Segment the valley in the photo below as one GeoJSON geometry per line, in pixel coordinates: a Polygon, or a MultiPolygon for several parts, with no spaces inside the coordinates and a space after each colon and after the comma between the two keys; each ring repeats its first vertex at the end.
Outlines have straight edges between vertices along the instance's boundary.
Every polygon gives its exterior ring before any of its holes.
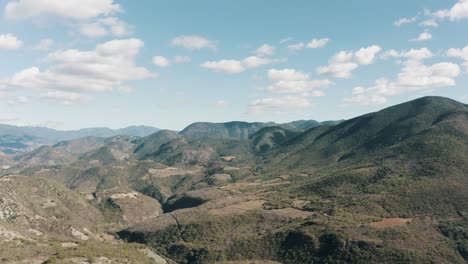
{"type": "Polygon", "coordinates": [[[23,132],[17,127],[2,136],[2,144],[0,190],[0,263],[370,263],[466,263],[468,257],[468,105],[443,97],[423,97],[405,103],[347,120],[320,122],[309,120],[282,124],[237,122],[219,123],[194,123],[179,132],[146,127],[142,130],[129,129],[118,132],[71,133],[47,136],[23,132]]]}

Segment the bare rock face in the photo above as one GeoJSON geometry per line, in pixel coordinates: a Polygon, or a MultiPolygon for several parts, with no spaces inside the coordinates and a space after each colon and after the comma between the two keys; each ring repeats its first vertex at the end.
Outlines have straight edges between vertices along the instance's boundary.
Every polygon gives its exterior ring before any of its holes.
{"type": "Polygon", "coordinates": [[[120,187],[102,191],[97,193],[95,202],[107,218],[120,224],[127,225],[134,225],[144,221],[149,221],[158,217],[162,214],[161,204],[156,200],[150,197],[126,187],[120,187]]]}

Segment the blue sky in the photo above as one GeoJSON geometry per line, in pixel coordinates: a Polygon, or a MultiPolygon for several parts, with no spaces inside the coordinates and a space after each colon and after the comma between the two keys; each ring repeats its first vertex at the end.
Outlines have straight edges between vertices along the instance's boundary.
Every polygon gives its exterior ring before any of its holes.
{"type": "Polygon", "coordinates": [[[149,125],[162,128],[181,129],[192,122],[201,121],[221,122],[235,120],[284,122],[301,119],[331,120],[349,118],[426,95],[441,95],[468,103],[468,0],[418,1],[214,1],[50,0],[0,0],[0,123],[23,125],[37,125],[66,129],[101,126],[116,128],[132,125],[149,125]]]}

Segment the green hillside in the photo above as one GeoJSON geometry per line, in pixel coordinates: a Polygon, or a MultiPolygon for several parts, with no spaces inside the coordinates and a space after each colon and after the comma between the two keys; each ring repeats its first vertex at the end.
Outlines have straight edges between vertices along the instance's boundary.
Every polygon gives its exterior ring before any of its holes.
{"type": "MultiPolygon", "coordinates": [[[[107,138],[86,138],[62,142],[17,157],[11,168],[3,171],[3,175],[21,174],[33,179],[45,179],[84,198],[99,219],[96,229],[103,229],[125,241],[147,246],[170,262],[183,263],[241,263],[246,262],[270,263],[467,263],[468,253],[468,106],[447,98],[425,97],[344,121],[305,128],[318,123],[301,121],[288,125],[261,127],[266,124],[235,122],[219,124],[196,123],[180,133],[163,130],[142,138],[123,136],[107,138]]],[[[89,248],[89,244],[79,242],[80,247],[89,248]]],[[[30,199],[23,193],[19,200],[30,199]]]]}

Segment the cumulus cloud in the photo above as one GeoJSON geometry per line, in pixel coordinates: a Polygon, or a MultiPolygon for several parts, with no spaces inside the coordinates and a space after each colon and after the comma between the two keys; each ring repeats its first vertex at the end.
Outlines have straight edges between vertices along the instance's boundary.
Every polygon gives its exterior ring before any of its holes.
{"type": "Polygon", "coordinates": [[[384,59],[393,58],[402,58],[410,60],[420,61],[426,59],[432,58],[433,57],[433,53],[427,48],[421,48],[419,49],[411,49],[407,51],[403,51],[399,52],[395,50],[390,50],[383,53],[381,57],[384,59]]]}
{"type": "Polygon", "coordinates": [[[297,51],[302,50],[305,46],[306,45],[302,42],[298,42],[300,43],[291,44],[287,46],[287,50],[288,49],[291,51],[297,51]]]}
{"type": "Polygon", "coordinates": [[[296,69],[283,69],[279,70],[275,69],[270,69],[268,72],[268,79],[271,81],[291,81],[302,80],[306,80],[310,78],[309,75],[303,72],[295,70],[296,69]]]}
{"type": "Polygon", "coordinates": [[[395,26],[399,27],[405,24],[408,24],[416,22],[417,18],[416,15],[415,17],[407,18],[401,18],[395,21],[394,24],[395,26]]]}
{"type": "Polygon", "coordinates": [[[437,23],[435,19],[430,19],[422,21],[419,25],[421,26],[428,27],[438,27],[439,24],[437,23]]]}
{"type": "Polygon", "coordinates": [[[167,67],[171,65],[171,61],[163,56],[154,56],[152,61],[154,62],[152,63],[160,67],[167,67]]]}
{"type": "MultiPolygon", "coordinates": [[[[443,9],[432,12],[428,9],[425,9],[423,13],[426,19],[419,23],[420,26],[427,27],[438,27],[440,21],[448,20],[451,21],[459,21],[464,19],[468,19],[468,0],[458,0],[453,6],[447,9],[443,9]]],[[[395,21],[394,26],[400,26],[404,24],[416,22],[418,18],[416,16],[412,18],[403,18],[395,21]]]]}
{"type": "Polygon", "coordinates": [[[342,63],[331,62],[328,66],[320,67],[317,68],[317,73],[322,74],[329,75],[338,78],[350,78],[353,70],[358,69],[359,65],[353,62],[340,62],[342,63]]]}
{"type": "Polygon", "coordinates": [[[459,0],[456,4],[449,9],[438,10],[432,14],[435,18],[442,19],[440,20],[448,19],[451,21],[456,21],[468,18],[468,0],[459,0]]]}
{"type": "Polygon", "coordinates": [[[270,69],[267,74],[268,80],[272,83],[266,89],[267,91],[275,93],[283,93],[300,94],[304,96],[322,96],[323,92],[319,91],[311,92],[318,88],[323,88],[332,85],[333,83],[327,79],[316,80],[312,80],[309,75],[303,72],[293,69],[270,69]]]}
{"type": "Polygon", "coordinates": [[[2,34],[4,35],[0,35],[0,50],[15,50],[20,48],[23,46],[23,42],[20,40],[15,36],[11,34],[2,34]]]}
{"type": "Polygon", "coordinates": [[[354,53],[354,58],[358,64],[363,65],[368,65],[373,63],[377,54],[378,53],[382,50],[381,47],[377,46],[378,45],[374,45],[369,47],[360,49],[354,53]]]}
{"type": "Polygon", "coordinates": [[[115,17],[107,17],[98,20],[92,23],[85,23],[80,25],[80,33],[85,36],[90,37],[97,37],[112,36],[121,37],[131,35],[132,33],[129,26],[126,22],[119,19],[115,17]]]}
{"type": "Polygon", "coordinates": [[[321,48],[327,45],[330,41],[330,39],[328,38],[322,38],[318,39],[314,38],[309,42],[308,43],[300,42],[293,44],[288,45],[287,48],[288,49],[292,51],[297,51],[301,50],[305,48],[315,49],[317,48],[321,48]]]}
{"type": "Polygon", "coordinates": [[[217,72],[232,73],[240,73],[245,71],[249,69],[257,68],[266,65],[276,63],[283,61],[284,60],[268,58],[256,56],[250,56],[241,60],[230,59],[215,61],[209,61],[202,64],[201,63],[201,67],[205,68],[210,69],[217,72]]]}
{"type": "Polygon", "coordinates": [[[453,86],[456,84],[455,79],[460,73],[460,69],[458,65],[453,63],[445,62],[436,63],[431,65],[425,65],[422,60],[430,58],[434,55],[426,47],[418,50],[414,49],[408,51],[398,52],[393,50],[386,53],[385,57],[402,58],[406,59],[402,64],[403,66],[395,81],[391,81],[386,79],[378,79],[372,87],[355,87],[352,92],[352,96],[344,99],[345,102],[363,104],[381,104],[387,102],[387,97],[413,91],[422,91],[436,88],[453,86]]]}
{"type": "Polygon", "coordinates": [[[172,45],[182,47],[191,50],[198,50],[206,48],[211,49],[216,49],[216,45],[215,41],[210,40],[204,37],[195,35],[184,35],[176,37],[172,41],[172,45]]]}
{"type": "Polygon", "coordinates": [[[257,113],[261,113],[270,110],[289,110],[295,108],[300,108],[307,107],[311,105],[309,98],[312,97],[324,96],[322,89],[333,84],[332,82],[327,79],[315,80],[310,78],[310,75],[301,71],[293,69],[270,69],[267,74],[267,78],[270,83],[264,90],[269,94],[274,96],[269,96],[252,101],[248,107],[248,112],[257,113]],[[281,97],[274,95],[275,94],[281,94],[281,97]]]}
{"type": "Polygon", "coordinates": [[[361,65],[367,65],[372,64],[375,60],[376,56],[382,49],[378,45],[374,45],[364,48],[362,48],[356,51],[341,51],[337,53],[329,60],[329,64],[326,66],[322,66],[317,68],[317,73],[324,75],[329,75],[338,78],[348,78],[352,76],[352,71],[356,69],[361,65]]]}
{"type": "Polygon", "coordinates": [[[465,70],[468,74],[468,46],[466,46],[462,49],[460,49],[452,48],[447,51],[447,56],[452,57],[454,57],[462,59],[464,61],[463,64],[464,68],[465,66],[465,70]]]}
{"type": "Polygon", "coordinates": [[[246,68],[256,68],[264,65],[271,64],[277,62],[281,61],[280,60],[274,59],[265,58],[256,56],[251,56],[242,60],[242,65],[246,68]]]}
{"type": "Polygon", "coordinates": [[[201,63],[201,67],[205,68],[210,69],[217,72],[233,73],[237,73],[244,72],[245,68],[240,60],[221,60],[219,61],[209,61],[202,64],[201,63]]]}
{"type": "Polygon", "coordinates": [[[268,111],[286,109],[293,109],[309,107],[312,104],[306,98],[298,96],[285,96],[283,97],[269,97],[255,100],[250,103],[248,107],[248,112],[255,113],[263,113],[268,111]]]}
{"type": "Polygon", "coordinates": [[[258,56],[270,56],[274,54],[275,50],[276,49],[272,46],[267,44],[264,44],[258,48],[255,52],[258,56]]]}
{"type": "Polygon", "coordinates": [[[152,61],[154,62],[152,63],[159,67],[167,67],[172,65],[173,64],[177,64],[186,63],[190,61],[191,60],[190,57],[184,56],[174,56],[172,59],[164,57],[165,56],[154,56],[152,61]]]}
{"type": "Polygon", "coordinates": [[[35,50],[44,51],[48,51],[54,44],[54,40],[48,38],[38,41],[40,42],[36,44],[33,49],[35,50]]]}
{"type": "Polygon", "coordinates": [[[413,41],[426,41],[432,39],[432,34],[429,32],[427,31],[423,31],[425,32],[420,33],[418,37],[414,39],[410,40],[413,41]]]}
{"type": "Polygon", "coordinates": [[[46,60],[53,65],[49,68],[42,71],[37,67],[31,67],[23,70],[15,74],[4,82],[5,86],[10,87],[40,89],[46,89],[81,92],[90,92],[109,91],[127,81],[144,79],[156,76],[145,68],[137,66],[134,61],[135,57],[144,44],[140,39],[123,39],[121,40],[113,40],[97,45],[94,50],[88,51],[83,51],[72,49],[53,52],[48,54],[46,60]]]}
{"type": "Polygon", "coordinates": [[[329,43],[330,39],[326,38],[322,38],[320,39],[313,39],[305,46],[308,48],[314,49],[315,48],[319,48],[323,47],[329,43]]]}
{"type": "Polygon", "coordinates": [[[107,35],[108,33],[107,29],[103,27],[103,26],[96,22],[97,23],[92,23],[84,24],[80,25],[80,33],[85,36],[90,37],[103,37],[107,35]]]}
{"type": "Polygon", "coordinates": [[[108,15],[122,11],[122,7],[114,2],[113,0],[65,0],[67,1],[59,0],[16,0],[14,1],[9,1],[5,7],[5,16],[9,19],[24,19],[44,15],[53,15],[66,18],[79,19],[81,20],[93,18],[103,15],[108,15]]]}

